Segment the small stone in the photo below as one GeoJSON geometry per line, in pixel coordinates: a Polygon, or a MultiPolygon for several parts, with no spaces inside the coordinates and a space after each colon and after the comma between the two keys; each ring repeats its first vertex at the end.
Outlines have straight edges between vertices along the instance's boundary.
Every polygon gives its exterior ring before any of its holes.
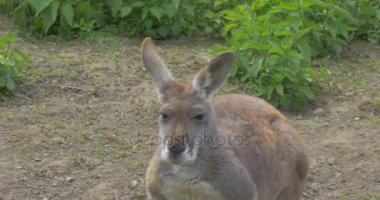
{"type": "Polygon", "coordinates": [[[327,160],[327,164],[330,165],[334,165],[335,161],[335,158],[331,158],[327,160]]]}
{"type": "Polygon", "coordinates": [[[85,159],[85,162],[91,169],[96,167],[97,166],[101,165],[103,161],[102,159],[92,158],[88,158],[90,159],[85,159]]]}
{"type": "Polygon", "coordinates": [[[60,137],[55,137],[54,139],[53,137],[51,141],[57,144],[65,144],[66,143],[64,138],[60,137]]]}
{"type": "Polygon", "coordinates": [[[354,120],[357,121],[361,119],[360,117],[355,117],[354,120]]]}
{"type": "Polygon", "coordinates": [[[132,180],[130,187],[130,188],[134,188],[138,185],[138,181],[136,180],[132,180]]]}
{"type": "Polygon", "coordinates": [[[323,114],[325,112],[323,108],[318,108],[314,110],[313,113],[313,114],[318,115],[323,114]]]}
{"type": "Polygon", "coordinates": [[[64,179],[68,182],[72,182],[74,179],[74,177],[70,176],[68,177],[67,177],[64,179]]]}

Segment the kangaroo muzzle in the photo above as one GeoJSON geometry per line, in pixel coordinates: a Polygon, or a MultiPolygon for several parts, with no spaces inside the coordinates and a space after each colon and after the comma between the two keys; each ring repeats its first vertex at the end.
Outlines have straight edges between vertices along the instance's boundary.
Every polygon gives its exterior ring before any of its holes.
{"type": "Polygon", "coordinates": [[[181,135],[179,136],[170,137],[167,146],[168,144],[168,149],[170,153],[171,156],[177,156],[179,154],[183,153],[185,150],[186,149],[185,136],[181,135]]]}

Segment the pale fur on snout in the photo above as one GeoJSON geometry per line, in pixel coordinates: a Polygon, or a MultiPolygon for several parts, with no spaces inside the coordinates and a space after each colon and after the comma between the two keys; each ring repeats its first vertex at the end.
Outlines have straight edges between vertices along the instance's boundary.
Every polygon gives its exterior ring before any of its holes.
{"type": "MultiPolygon", "coordinates": [[[[186,163],[191,163],[195,161],[196,160],[198,147],[191,147],[188,145],[186,145],[184,152],[179,155],[180,157],[176,159],[178,163],[180,162],[185,164],[186,163]]],[[[168,146],[164,144],[164,145],[161,151],[161,159],[164,161],[170,162],[174,162],[176,161],[172,161],[170,157],[170,152],[168,146]]]]}
{"type": "Polygon", "coordinates": [[[258,98],[245,95],[231,94],[212,97],[214,92],[218,89],[227,78],[233,61],[233,54],[228,52],[218,56],[196,74],[192,82],[187,84],[181,83],[174,78],[159,55],[151,38],[145,38],[142,47],[142,55],[145,68],[153,78],[161,105],[159,121],[159,134],[162,139],[169,137],[176,139],[172,144],[161,144],[157,149],[151,160],[146,173],[146,185],[148,199],[157,200],[297,200],[301,197],[305,182],[308,166],[308,160],[305,144],[301,137],[285,117],[276,109],[265,101],[258,98]],[[240,139],[242,143],[216,142],[218,138],[240,139]],[[201,138],[201,142],[197,143],[191,140],[179,140],[183,138],[201,138]]]}

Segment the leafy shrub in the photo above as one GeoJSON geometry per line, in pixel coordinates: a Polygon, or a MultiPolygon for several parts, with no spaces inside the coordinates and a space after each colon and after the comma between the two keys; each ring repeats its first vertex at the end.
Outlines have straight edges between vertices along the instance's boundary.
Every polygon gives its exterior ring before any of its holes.
{"type": "Polygon", "coordinates": [[[182,35],[196,35],[210,34],[219,31],[223,26],[222,13],[219,11],[225,8],[234,6],[239,0],[217,0],[213,1],[203,0],[192,1],[170,0],[114,0],[110,1],[106,0],[17,0],[13,3],[2,2],[4,9],[14,9],[14,14],[16,22],[23,28],[30,27],[32,31],[45,34],[65,34],[74,31],[81,31],[88,32],[99,29],[109,27],[114,27],[121,33],[131,36],[143,35],[163,38],[182,35]]]}
{"type": "Polygon", "coordinates": [[[360,37],[366,39],[371,42],[374,43],[379,43],[380,41],[380,1],[376,0],[360,0],[353,1],[351,0],[350,4],[350,8],[355,15],[355,17],[358,21],[357,30],[356,34],[360,37]]]}
{"type": "Polygon", "coordinates": [[[18,41],[18,37],[17,37],[12,33],[8,33],[0,37],[0,100],[4,100],[5,96],[6,95],[10,94],[15,91],[16,87],[14,80],[20,73],[22,69],[27,63],[29,59],[20,49],[11,47],[12,44],[18,41]]]}
{"type": "Polygon", "coordinates": [[[195,1],[173,0],[22,0],[0,0],[0,11],[12,11],[16,22],[23,28],[39,33],[48,34],[60,34],[90,32],[95,30],[104,29],[115,31],[130,36],[137,36],[141,35],[162,38],[194,35],[215,34],[220,34],[222,28],[222,33],[228,43],[228,47],[219,46],[214,49],[214,53],[227,50],[235,52],[237,56],[231,79],[245,89],[268,100],[274,105],[289,108],[301,109],[306,103],[314,99],[321,78],[326,78],[329,74],[328,69],[322,69],[319,74],[312,66],[312,62],[315,57],[330,55],[338,55],[346,43],[355,37],[363,38],[375,43],[380,42],[380,1],[376,0],[245,0],[199,0],[195,1]]]}
{"type": "MultiPolygon", "coordinates": [[[[224,11],[227,22],[224,31],[224,35],[229,45],[228,47],[219,46],[214,49],[213,53],[227,50],[235,52],[237,57],[232,74],[232,80],[238,83],[245,89],[259,96],[265,97],[274,105],[301,110],[308,101],[315,99],[315,89],[318,88],[317,73],[311,66],[312,57],[323,55],[327,52],[339,53],[342,46],[352,35],[354,28],[351,14],[343,9],[332,3],[313,0],[296,1],[264,0],[258,0],[249,4],[239,5],[235,9],[224,11]]],[[[329,73],[325,68],[322,74],[326,77],[329,73]]]]}

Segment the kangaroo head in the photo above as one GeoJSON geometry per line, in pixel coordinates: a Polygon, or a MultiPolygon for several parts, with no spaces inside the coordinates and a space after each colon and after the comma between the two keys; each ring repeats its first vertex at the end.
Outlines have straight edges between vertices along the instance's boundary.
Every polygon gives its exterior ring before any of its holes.
{"type": "Polygon", "coordinates": [[[143,62],[146,69],[153,78],[161,105],[159,120],[159,132],[162,143],[161,148],[161,158],[166,161],[174,163],[190,163],[196,160],[199,150],[206,147],[205,137],[211,136],[216,133],[215,120],[211,98],[213,93],[220,87],[227,77],[233,60],[233,53],[225,53],[218,56],[210,62],[210,64],[198,72],[191,83],[187,84],[180,83],[173,77],[163,61],[158,54],[154,44],[150,38],[146,38],[143,43],[142,48],[142,52],[143,62]]]}

